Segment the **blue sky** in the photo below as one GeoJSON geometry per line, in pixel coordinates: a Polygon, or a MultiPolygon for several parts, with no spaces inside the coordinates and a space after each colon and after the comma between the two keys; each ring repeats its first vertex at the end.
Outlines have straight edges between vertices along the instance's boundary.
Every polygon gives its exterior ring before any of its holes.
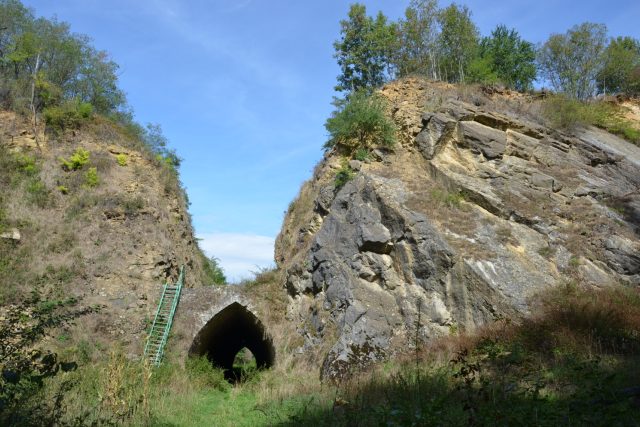
{"type": "MultiPolygon", "coordinates": [[[[159,123],[183,161],[181,176],[189,197],[196,232],[206,252],[219,258],[229,277],[234,280],[251,276],[249,272],[273,263],[273,241],[280,228],[284,212],[321,157],[326,134],[323,125],[331,110],[331,101],[338,69],[333,58],[332,42],[339,36],[339,20],[346,16],[350,1],[240,0],[233,1],[199,0],[25,0],[25,4],[35,9],[37,15],[69,22],[73,31],[89,35],[97,48],[107,50],[121,67],[120,81],[140,123],[159,123]]],[[[630,35],[640,39],[640,4],[637,0],[621,1],[509,1],[478,0],[467,2],[482,33],[487,34],[500,22],[516,28],[523,37],[533,42],[542,42],[550,33],[564,32],[572,25],[586,21],[605,23],[611,35],[630,35]]],[[[409,1],[363,1],[371,14],[381,10],[393,20],[402,15],[409,1]]]]}

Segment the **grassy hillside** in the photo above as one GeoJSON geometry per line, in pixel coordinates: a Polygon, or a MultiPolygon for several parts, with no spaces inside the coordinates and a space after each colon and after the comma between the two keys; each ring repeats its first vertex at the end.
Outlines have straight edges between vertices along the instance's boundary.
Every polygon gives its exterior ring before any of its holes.
{"type": "Polygon", "coordinates": [[[38,377],[52,375],[66,363],[86,365],[103,360],[105,351],[115,345],[129,357],[140,354],[145,341],[147,324],[156,307],[160,284],[175,277],[181,264],[186,266],[186,286],[210,285],[218,281],[217,272],[200,250],[194,237],[185,194],[181,186],[175,165],[153,151],[145,140],[146,134],[136,133],[99,115],[86,118],[79,125],[56,132],[32,133],[28,117],[5,111],[0,114],[0,281],[0,363],[3,370],[12,374],[0,380],[0,402],[20,403],[23,386],[27,397],[41,381],[38,377]]]}

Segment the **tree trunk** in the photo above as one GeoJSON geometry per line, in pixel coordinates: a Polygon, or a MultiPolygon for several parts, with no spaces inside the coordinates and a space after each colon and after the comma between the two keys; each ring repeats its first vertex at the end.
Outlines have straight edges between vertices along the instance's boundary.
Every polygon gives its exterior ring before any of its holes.
{"type": "Polygon", "coordinates": [[[35,89],[37,77],[37,73],[39,68],[40,62],[40,53],[38,53],[36,58],[36,62],[32,78],[31,95],[31,109],[33,116],[33,128],[36,144],[39,150],[41,150],[38,138],[37,119],[37,113],[35,103],[35,89]]]}

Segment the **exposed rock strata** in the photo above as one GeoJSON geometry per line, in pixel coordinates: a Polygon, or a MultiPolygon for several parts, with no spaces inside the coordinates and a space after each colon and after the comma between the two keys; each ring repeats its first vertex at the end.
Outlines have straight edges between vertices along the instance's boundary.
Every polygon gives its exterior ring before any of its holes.
{"type": "Polygon", "coordinates": [[[358,165],[357,177],[336,192],[331,181],[339,162],[337,155],[327,155],[288,212],[276,246],[276,262],[286,270],[286,287],[291,299],[289,315],[297,322],[310,347],[328,341],[332,346],[321,369],[324,378],[343,377],[355,368],[386,357],[400,346],[406,348],[417,327],[423,340],[450,333],[453,329],[470,329],[499,317],[514,317],[527,312],[529,296],[549,286],[570,281],[579,281],[601,286],[617,282],[640,285],[640,148],[604,131],[589,127],[567,135],[515,114],[501,114],[483,107],[448,97],[431,111],[424,111],[430,97],[450,95],[450,89],[418,81],[408,81],[391,84],[381,92],[391,100],[392,113],[400,126],[404,141],[391,152],[379,152],[380,160],[358,165]]]}

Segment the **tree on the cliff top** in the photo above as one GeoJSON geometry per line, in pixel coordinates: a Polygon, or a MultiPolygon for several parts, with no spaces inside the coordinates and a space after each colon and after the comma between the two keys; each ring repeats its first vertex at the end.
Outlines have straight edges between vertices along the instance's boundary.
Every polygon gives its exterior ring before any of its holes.
{"type": "Polygon", "coordinates": [[[576,99],[584,100],[596,94],[597,90],[597,77],[604,65],[604,53],[606,45],[607,29],[604,24],[596,24],[587,22],[573,27],[564,34],[553,34],[543,45],[538,54],[538,61],[541,73],[549,82],[555,90],[562,92],[567,96],[576,99]]]}
{"type": "Polygon", "coordinates": [[[390,62],[389,58],[393,50],[393,44],[396,40],[395,33],[395,24],[389,24],[386,17],[380,12],[375,19],[367,16],[365,5],[356,3],[351,5],[347,20],[340,21],[341,29],[341,38],[334,43],[335,54],[342,73],[338,76],[338,84],[335,89],[342,92],[352,93],[361,90],[369,90],[378,87],[387,81],[390,74],[389,69],[390,62]]]}
{"type": "Polygon", "coordinates": [[[441,63],[443,70],[442,74],[445,80],[452,82],[465,82],[465,74],[469,65],[476,56],[478,51],[479,30],[471,19],[471,12],[467,6],[459,6],[454,3],[446,8],[441,10],[438,17],[439,24],[441,29],[438,41],[440,52],[441,63]]]}
{"type": "Polygon", "coordinates": [[[480,47],[480,55],[484,58],[488,58],[492,69],[495,73],[498,79],[507,86],[521,91],[530,89],[536,77],[535,52],[533,44],[527,41],[523,40],[515,29],[509,29],[504,25],[498,25],[492,32],[490,36],[483,38],[480,47]]]}
{"type": "Polygon", "coordinates": [[[618,37],[611,40],[604,53],[604,65],[597,77],[599,91],[607,93],[621,93],[632,96],[635,95],[640,95],[640,41],[630,37],[618,37]]]}
{"type": "Polygon", "coordinates": [[[412,0],[406,10],[404,19],[400,20],[398,26],[398,38],[397,47],[392,59],[394,61],[398,76],[404,76],[412,74],[421,74],[438,80],[437,51],[438,24],[437,19],[439,13],[436,0],[412,0]]]}

